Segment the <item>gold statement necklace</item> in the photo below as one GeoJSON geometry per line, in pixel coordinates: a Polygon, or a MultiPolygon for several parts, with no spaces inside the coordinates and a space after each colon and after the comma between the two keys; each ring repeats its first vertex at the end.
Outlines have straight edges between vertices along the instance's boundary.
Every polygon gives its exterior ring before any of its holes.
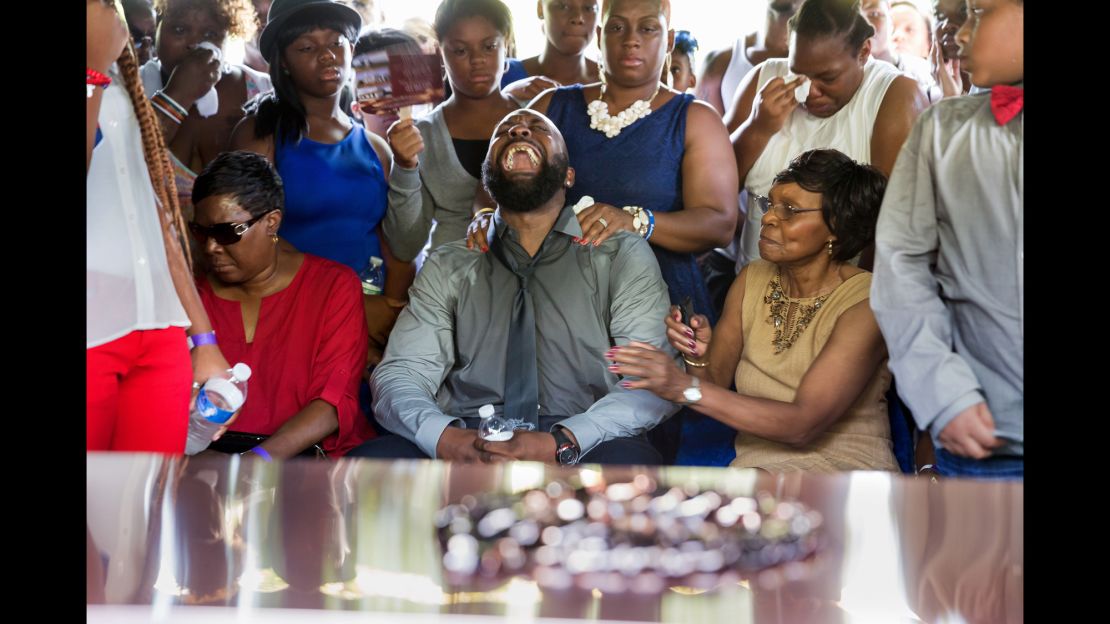
{"type": "Polygon", "coordinates": [[[767,321],[775,326],[775,333],[771,344],[775,347],[775,354],[779,354],[791,347],[834,291],[835,287],[829,292],[816,298],[812,304],[804,304],[787,297],[781,287],[781,271],[778,271],[768,285],[769,294],[764,297],[764,302],[770,305],[770,317],[767,321]]]}

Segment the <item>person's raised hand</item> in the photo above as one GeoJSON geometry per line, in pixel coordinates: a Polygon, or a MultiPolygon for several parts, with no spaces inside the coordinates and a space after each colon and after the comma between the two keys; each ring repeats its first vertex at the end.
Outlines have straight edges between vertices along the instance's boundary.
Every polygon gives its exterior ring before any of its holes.
{"type": "Polygon", "coordinates": [[[798,76],[787,83],[782,77],[776,77],[767,82],[757,94],[752,107],[753,126],[769,135],[777,133],[785,124],[789,116],[798,105],[795,95],[795,90],[806,78],[802,76],[798,76]]]}
{"type": "Polygon", "coordinates": [[[416,169],[419,165],[419,155],[423,152],[425,147],[423,139],[412,118],[405,118],[394,122],[388,129],[386,138],[393,152],[395,164],[406,169],[416,169]]]}
{"type": "Polygon", "coordinates": [[[221,77],[221,62],[219,57],[211,48],[198,46],[188,52],[173,70],[163,90],[167,95],[187,110],[199,99],[215,86],[221,77]]]}

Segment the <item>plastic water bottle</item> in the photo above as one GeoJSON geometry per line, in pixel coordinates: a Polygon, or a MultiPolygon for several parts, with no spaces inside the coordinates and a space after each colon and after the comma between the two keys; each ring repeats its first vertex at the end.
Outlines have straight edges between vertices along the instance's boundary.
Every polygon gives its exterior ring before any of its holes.
{"type": "Polygon", "coordinates": [[[198,392],[194,405],[191,409],[186,454],[193,455],[204,450],[211,444],[213,435],[244,404],[247,394],[247,381],[251,375],[251,368],[243,363],[237,363],[234,367],[221,374],[208,379],[198,392]]]}
{"type": "Polygon", "coordinates": [[[361,272],[359,276],[362,283],[362,287],[364,295],[379,295],[383,293],[385,284],[384,273],[382,269],[383,260],[375,256],[371,256],[367,267],[361,272]]]}
{"type": "Polygon", "coordinates": [[[513,429],[505,419],[495,415],[494,405],[490,404],[485,404],[479,410],[479,417],[481,418],[478,430],[478,435],[483,439],[489,441],[505,441],[513,438],[513,429]]]}

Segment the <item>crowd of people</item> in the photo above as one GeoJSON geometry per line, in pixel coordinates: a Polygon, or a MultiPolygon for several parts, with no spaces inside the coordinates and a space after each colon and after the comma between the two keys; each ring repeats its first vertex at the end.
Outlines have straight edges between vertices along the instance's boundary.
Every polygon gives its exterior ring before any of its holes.
{"type": "Polygon", "coordinates": [[[739,25],[734,45],[700,54],[696,36],[672,21],[671,0],[538,0],[546,42],[539,56],[515,59],[513,14],[501,0],[442,0],[433,18],[384,16],[374,3],[327,0],[87,0],[87,449],[183,453],[194,399],[207,381],[242,361],[253,369],[246,401],[203,453],[230,452],[219,440],[230,430],[254,440],[241,451],[280,460],[315,451],[328,457],[431,458],[453,461],[707,465],[790,471],[900,470],[900,449],[939,475],[1021,479],[1023,469],[1023,0],[934,0],[931,17],[910,2],[881,0],[767,0],[764,23],[739,25]],[[374,111],[359,100],[354,57],[387,53],[392,68],[434,57],[442,66],[444,99],[419,106],[374,111]],[[509,440],[484,439],[477,430],[488,407],[516,428],[509,440]],[[916,429],[908,450],[894,448],[897,427],[916,429]],[[225,61],[232,40],[244,45],[243,65],[225,61]]]}

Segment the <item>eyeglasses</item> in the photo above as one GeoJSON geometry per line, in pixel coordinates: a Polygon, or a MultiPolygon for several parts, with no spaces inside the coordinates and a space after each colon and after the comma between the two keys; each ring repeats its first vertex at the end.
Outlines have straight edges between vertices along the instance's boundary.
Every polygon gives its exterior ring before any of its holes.
{"type": "Polygon", "coordinates": [[[203,226],[191,221],[188,225],[190,231],[199,244],[204,244],[210,236],[220,245],[225,246],[238,243],[250,227],[272,211],[271,210],[242,223],[222,223],[209,226],[203,226]]]}
{"type": "Polygon", "coordinates": [[[821,211],[821,208],[809,209],[797,208],[788,204],[772,204],[770,198],[760,195],[754,195],[753,197],[756,204],[764,215],[771,211],[780,220],[785,221],[789,220],[800,213],[821,211]]]}

